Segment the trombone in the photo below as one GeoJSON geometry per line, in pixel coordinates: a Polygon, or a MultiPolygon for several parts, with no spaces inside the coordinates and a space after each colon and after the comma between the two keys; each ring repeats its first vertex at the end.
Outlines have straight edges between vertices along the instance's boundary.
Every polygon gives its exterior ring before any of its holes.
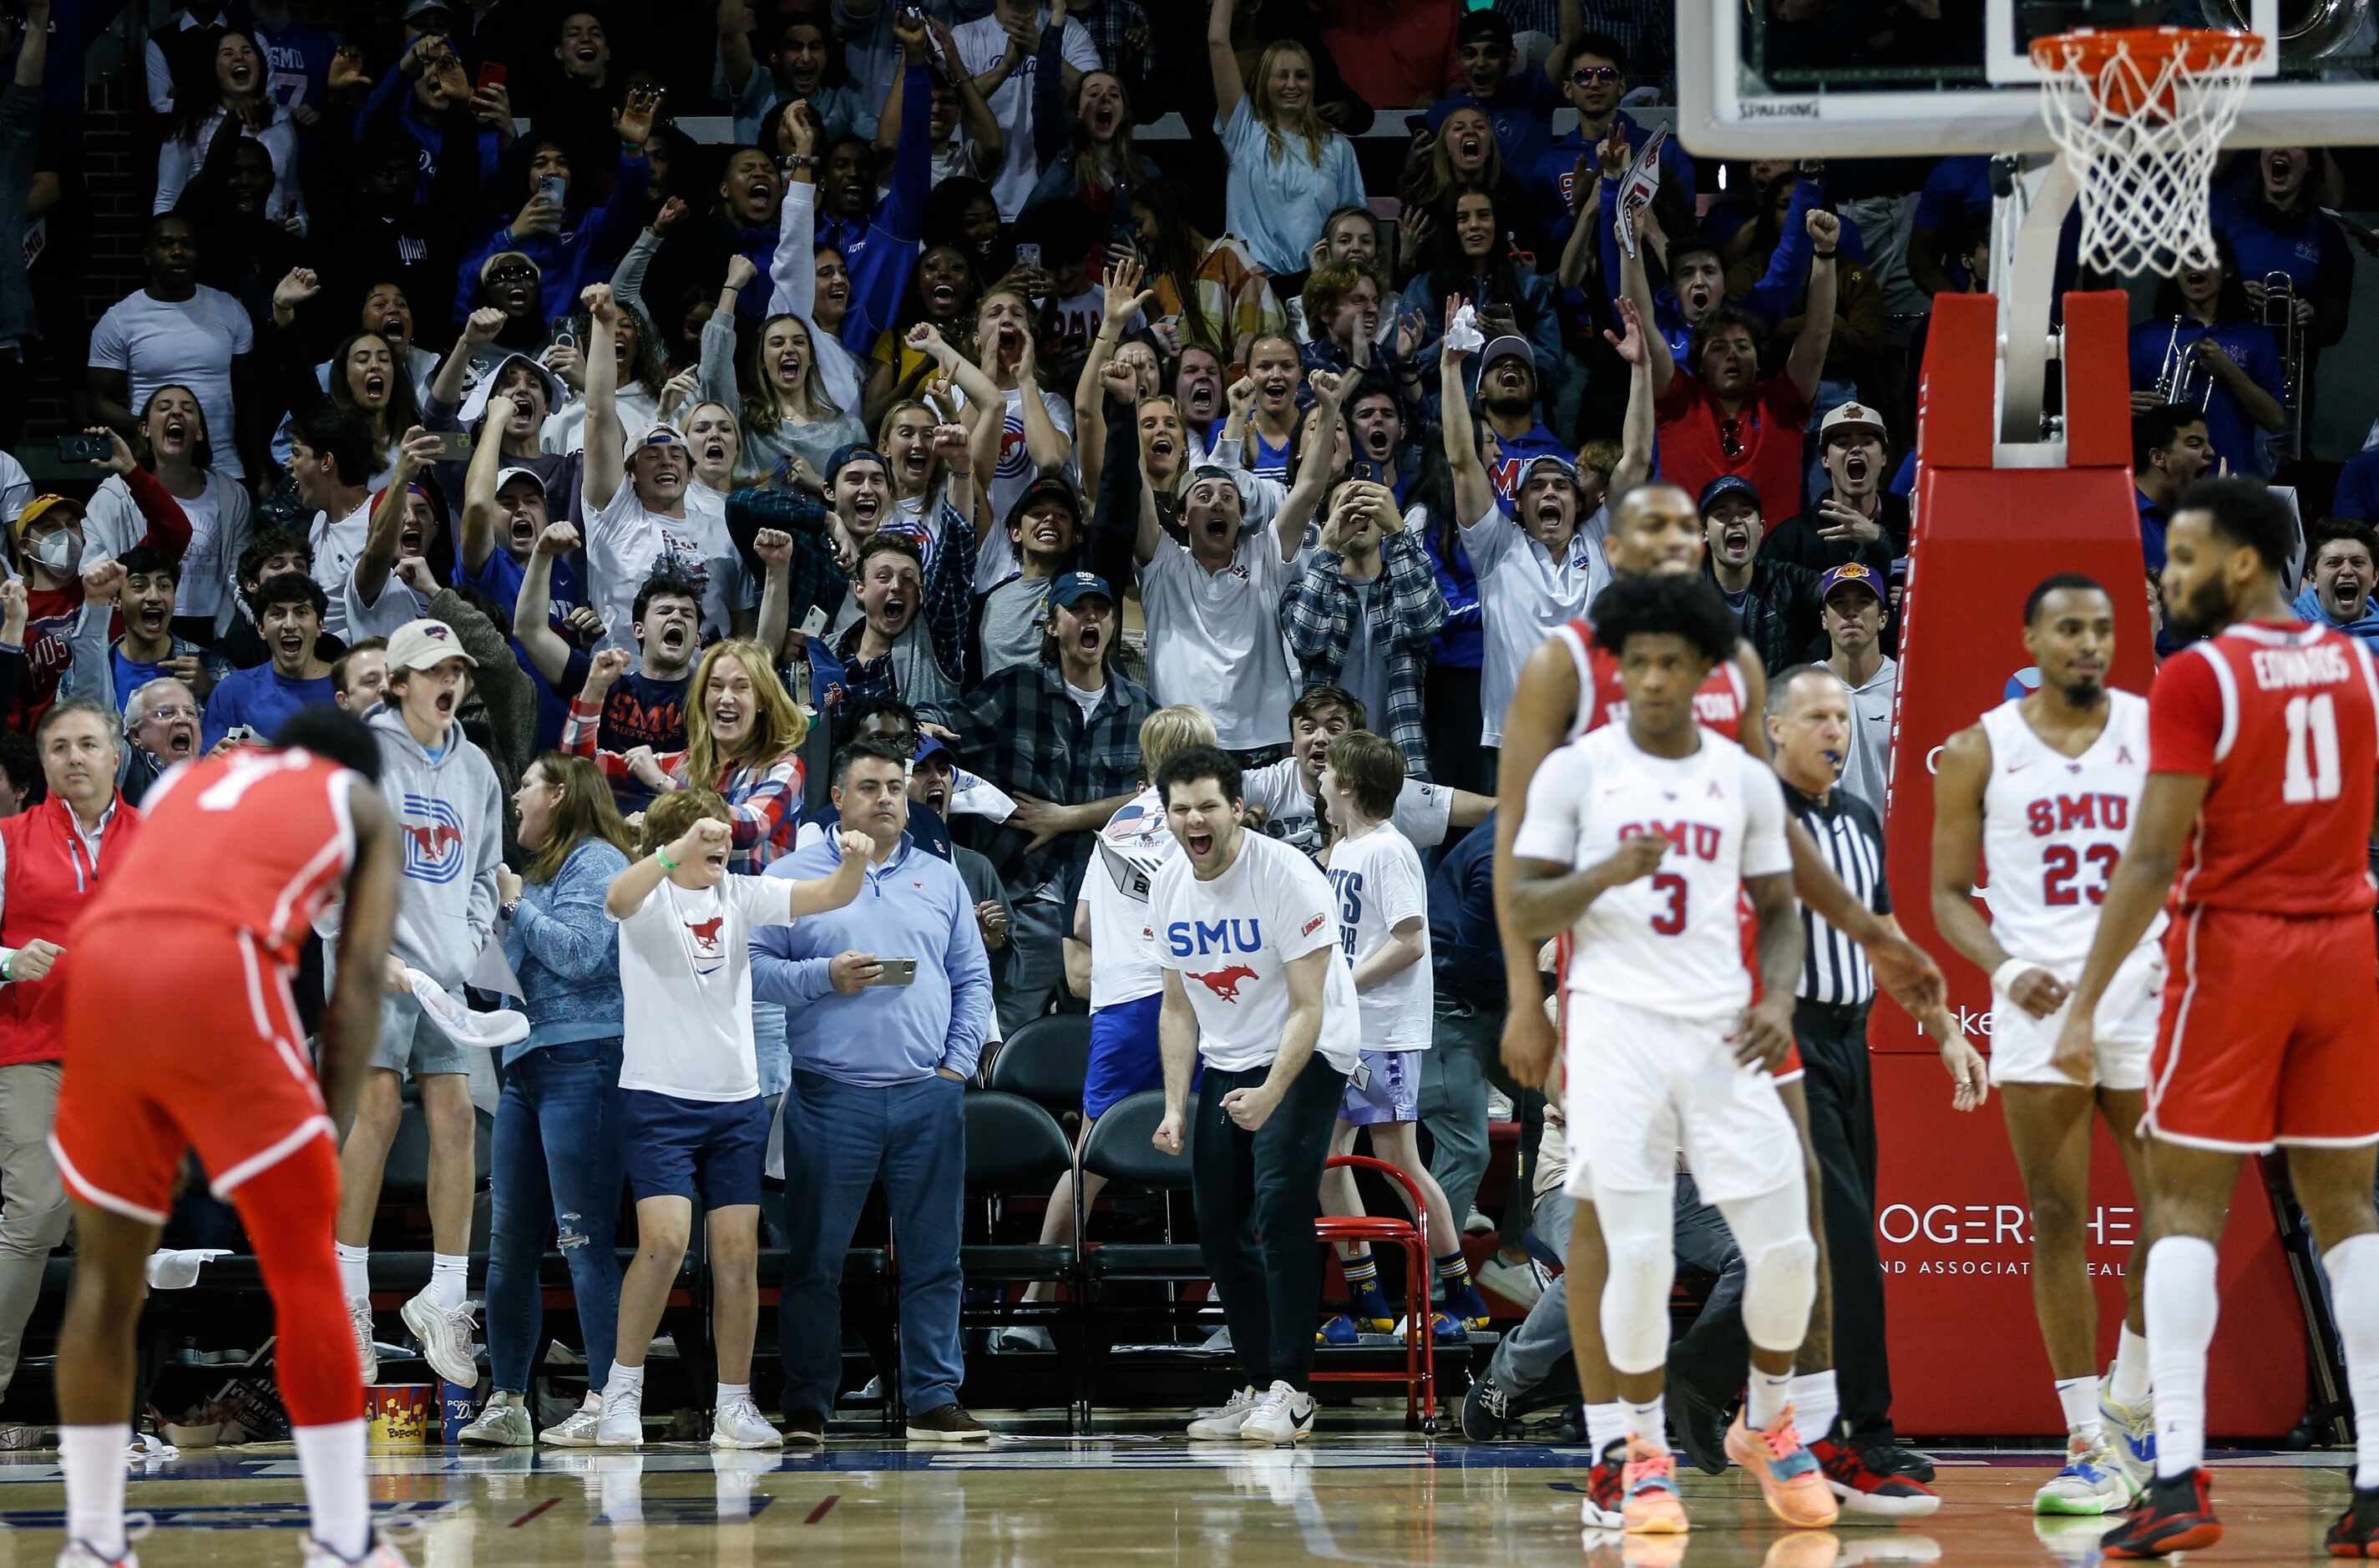
{"type": "Polygon", "coordinates": [[[2295,459],[2302,457],[2302,389],[2304,334],[2299,317],[2293,280],[2288,271],[2275,270],[2264,274],[2261,318],[2263,324],[2275,334],[2280,347],[2283,371],[2282,403],[2286,419],[2284,428],[2268,439],[2283,458],[2295,459]]]}

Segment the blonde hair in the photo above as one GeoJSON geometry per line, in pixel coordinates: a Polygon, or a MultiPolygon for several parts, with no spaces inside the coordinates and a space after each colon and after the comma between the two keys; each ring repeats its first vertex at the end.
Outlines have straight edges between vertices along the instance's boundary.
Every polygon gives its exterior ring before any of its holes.
{"type": "Polygon", "coordinates": [[[1192,746],[1218,746],[1218,733],[1213,719],[1203,709],[1193,705],[1177,704],[1154,710],[1143,722],[1139,732],[1142,777],[1153,780],[1173,755],[1192,746]]]}
{"type": "Polygon", "coordinates": [[[666,847],[686,832],[697,820],[711,819],[733,824],[732,813],[725,799],[715,790],[698,788],[661,793],[647,809],[643,819],[641,853],[652,853],[666,847]]]}
{"type": "Polygon", "coordinates": [[[755,640],[737,638],[717,642],[706,651],[690,687],[687,712],[686,780],[694,790],[708,790],[723,784],[731,768],[764,767],[800,749],[807,735],[808,719],[778,677],[767,650],[755,640]],[[733,754],[721,755],[711,730],[707,686],[719,661],[730,657],[738,660],[753,684],[757,708],[750,737],[733,754]]]}
{"type": "Polygon", "coordinates": [[[752,431],[772,431],[786,424],[788,403],[813,423],[839,419],[843,411],[827,392],[820,369],[816,343],[819,333],[800,315],[781,312],[764,320],[741,358],[741,423],[752,431]],[[788,401],[780,404],[780,393],[766,371],[767,340],[771,331],[783,322],[796,325],[803,333],[806,358],[800,382],[788,401]]]}
{"type": "Polygon", "coordinates": [[[1304,61],[1310,74],[1316,74],[1312,57],[1303,45],[1288,39],[1271,42],[1263,51],[1247,94],[1253,117],[1265,126],[1269,155],[1274,163],[1282,162],[1286,151],[1284,132],[1302,139],[1309,161],[1319,168],[1327,142],[1336,133],[1321,118],[1310,92],[1304,107],[1293,116],[1286,116],[1273,100],[1271,79],[1275,61],[1291,52],[1304,61]]]}
{"type": "Polygon", "coordinates": [[[591,760],[557,752],[548,752],[531,762],[561,795],[550,815],[545,842],[534,851],[523,874],[525,882],[541,885],[551,882],[584,840],[597,838],[628,853],[631,850],[631,836],[619,813],[610,786],[591,760]]]}
{"type": "Polygon", "coordinates": [[[893,469],[888,458],[889,436],[895,420],[905,411],[915,410],[924,413],[928,428],[927,439],[929,461],[923,489],[917,493],[929,498],[936,494],[945,476],[943,461],[932,452],[931,431],[941,423],[940,412],[931,404],[912,398],[896,402],[888,408],[877,423],[874,435],[874,445],[876,452],[887,454],[888,482],[897,494],[899,482],[897,470],[893,469]]]}

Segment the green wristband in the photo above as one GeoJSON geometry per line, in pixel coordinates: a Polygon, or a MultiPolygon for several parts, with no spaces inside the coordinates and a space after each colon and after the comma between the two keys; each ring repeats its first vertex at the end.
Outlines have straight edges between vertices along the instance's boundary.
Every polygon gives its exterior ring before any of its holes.
{"type": "Polygon", "coordinates": [[[663,850],[656,850],[654,852],[655,858],[664,872],[672,872],[679,868],[679,863],[670,861],[663,850]]]}

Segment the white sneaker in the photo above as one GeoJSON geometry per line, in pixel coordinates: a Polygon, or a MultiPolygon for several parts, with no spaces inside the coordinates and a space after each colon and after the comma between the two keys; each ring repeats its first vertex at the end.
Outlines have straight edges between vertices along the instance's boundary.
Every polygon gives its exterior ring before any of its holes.
{"type": "Polygon", "coordinates": [[[1462,1225],[1463,1234],[1470,1236],[1481,1236],[1492,1234],[1500,1229],[1496,1222],[1479,1212],[1473,1210],[1466,1217],[1462,1225]]]}
{"type": "Polygon", "coordinates": [[[1240,1436],[1241,1427],[1264,1397],[1259,1391],[1250,1385],[1235,1392],[1225,1405],[1199,1411],[1187,1429],[1187,1435],[1193,1440],[1211,1441],[1237,1441],[1240,1436]]]}
{"type": "Polygon", "coordinates": [[[1311,1435],[1317,1405],[1310,1394],[1294,1390],[1285,1382],[1276,1380],[1242,1423],[1238,1433],[1242,1441],[1285,1446],[1308,1439],[1311,1435]]]}
{"type": "Polygon", "coordinates": [[[749,1397],[731,1398],[716,1411],[710,1442],[713,1449],[755,1449],[781,1447],[784,1439],[776,1427],[766,1419],[749,1397]]]}
{"type": "Polygon", "coordinates": [[[1543,1294],[1543,1279],[1534,1260],[1528,1259],[1517,1263],[1506,1262],[1499,1257],[1489,1260],[1478,1272],[1477,1281],[1485,1289],[1491,1290],[1524,1309],[1532,1308],[1543,1294]]]}
{"type": "Polygon", "coordinates": [[[1487,1119],[1491,1122],[1507,1122],[1516,1120],[1516,1109],[1512,1099],[1501,1090],[1491,1086],[1487,1097],[1487,1119]]]}
{"type": "Polygon", "coordinates": [[[2098,1407],[2111,1455],[2137,1492],[2145,1490],[2156,1472],[2156,1432],[2152,1397],[2136,1405],[2125,1405],[2111,1396],[2111,1371],[2099,1381],[2098,1407]]]}
{"type": "Polygon", "coordinates": [[[2078,1433],[2070,1438],[2066,1465],[2037,1490],[2033,1502],[2035,1514],[2101,1515],[2124,1512],[2139,1493],[2115,1458],[2110,1445],[2102,1435],[2095,1441],[2078,1433]]]}
{"type": "Polygon", "coordinates": [[[351,1298],[348,1303],[350,1321],[360,1367],[361,1382],[364,1387],[373,1386],[377,1381],[378,1358],[374,1337],[372,1309],[368,1299],[351,1298]]]}
{"type": "Polygon", "coordinates": [[[478,1380],[477,1347],[473,1338],[474,1318],[467,1306],[448,1311],[433,1301],[427,1286],[401,1309],[401,1320],[421,1347],[423,1357],[441,1379],[464,1387],[475,1387],[478,1380]]]}
{"type": "Polygon", "coordinates": [[[534,1445],[535,1438],[528,1413],[518,1395],[500,1392],[491,1395],[477,1417],[461,1431],[458,1441],[465,1446],[525,1447],[534,1445]]]}
{"type": "Polygon", "coordinates": [[[643,1441],[644,1432],[641,1413],[641,1390],[614,1393],[607,1391],[603,1396],[594,1442],[600,1447],[636,1447],[643,1441]]]}
{"type": "Polygon", "coordinates": [[[411,1563],[392,1545],[376,1532],[363,1557],[349,1559],[309,1537],[304,1541],[302,1561],[303,1568],[411,1568],[411,1563]]]}
{"type": "Polygon", "coordinates": [[[564,1448],[590,1448],[598,1445],[598,1429],[601,1410],[599,1395],[590,1394],[586,1403],[562,1420],[547,1427],[537,1438],[538,1444],[564,1448]]]}

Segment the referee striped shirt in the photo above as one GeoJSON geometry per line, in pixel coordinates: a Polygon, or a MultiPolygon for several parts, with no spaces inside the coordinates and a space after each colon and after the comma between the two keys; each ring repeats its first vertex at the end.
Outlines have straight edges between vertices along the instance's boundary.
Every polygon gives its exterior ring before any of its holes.
{"type": "MultiPolygon", "coordinates": [[[[1884,838],[1878,817],[1866,802],[1838,786],[1820,802],[1779,777],[1788,809],[1812,838],[1830,869],[1856,899],[1878,914],[1890,914],[1891,906],[1885,874],[1884,838]]],[[[1876,989],[1873,974],[1864,950],[1804,903],[1801,908],[1806,954],[1796,995],[1800,999],[1841,1006],[1863,1006],[1872,1002],[1876,989]]]]}

